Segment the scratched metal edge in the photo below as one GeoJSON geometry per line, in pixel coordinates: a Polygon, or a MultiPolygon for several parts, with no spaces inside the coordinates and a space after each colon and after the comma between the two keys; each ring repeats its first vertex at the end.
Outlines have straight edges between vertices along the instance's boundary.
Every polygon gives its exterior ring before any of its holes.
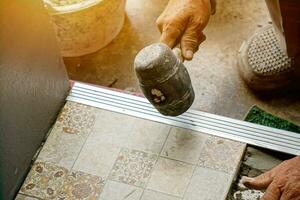
{"type": "Polygon", "coordinates": [[[300,155],[300,138],[298,134],[291,132],[254,124],[238,120],[222,116],[189,109],[184,115],[176,117],[166,117],[157,112],[153,106],[144,98],[94,86],[78,82],[75,82],[69,95],[67,100],[107,110],[120,113],[161,123],[182,128],[184,128],[215,136],[221,137],[269,149],[294,155],[300,155]],[[262,139],[264,132],[268,136],[262,139]]]}

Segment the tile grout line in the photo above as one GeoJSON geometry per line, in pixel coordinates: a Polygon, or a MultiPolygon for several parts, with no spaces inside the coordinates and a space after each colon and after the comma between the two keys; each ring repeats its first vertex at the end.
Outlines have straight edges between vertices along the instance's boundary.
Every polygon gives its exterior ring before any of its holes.
{"type": "Polygon", "coordinates": [[[173,128],[173,126],[169,126],[170,128],[168,132],[167,136],[164,142],[160,151],[158,155],[160,156],[162,152],[169,137],[173,128]]]}
{"type": "MultiPolygon", "coordinates": [[[[189,182],[184,192],[182,199],[184,199],[186,195],[187,191],[191,184],[191,182],[194,176],[195,176],[195,172],[197,168],[197,167],[201,167],[201,168],[213,170],[217,171],[221,171],[222,170],[216,170],[212,168],[204,166],[200,166],[199,163],[201,155],[201,152],[199,152],[198,160],[197,161],[195,165],[194,166],[193,172],[191,178],[190,176],[189,182]]],[[[204,142],[203,140],[203,145],[204,146],[207,140],[209,140],[209,137],[205,137],[204,142]]],[[[202,146],[201,151],[203,151],[203,148],[202,146]]],[[[226,173],[226,174],[228,173],[223,171],[221,172],[226,173]]],[[[214,137],[216,136],[211,136],[214,137]]]]}
{"type": "Polygon", "coordinates": [[[103,188],[101,192],[100,191],[99,200],[100,200],[101,197],[103,193],[103,191],[108,181],[112,181],[120,183],[122,183],[122,182],[111,180],[109,178],[114,166],[115,166],[115,165],[117,161],[117,159],[122,150],[122,147],[118,147],[119,149],[118,155],[116,159],[112,165],[112,166],[107,175],[107,177],[105,177],[106,179],[103,185],[103,188]]]}
{"type": "MultiPolygon", "coordinates": [[[[190,185],[193,178],[195,174],[196,168],[198,167],[200,166],[198,166],[201,154],[201,152],[199,152],[199,154],[196,164],[192,164],[190,165],[194,166],[193,172],[186,187],[184,192],[181,198],[181,199],[185,199],[184,198],[190,185]]],[[[202,145],[206,144],[205,143],[208,139],[208,137],[205,137],[202,145]]],[[[186,162],[180,161],[184,163],[186,162]]],[[[202,149],[200,150],[203,150],[203,146],[202,149]]],[[[174,160],[176,161],[175,158],[174,160]]]]}
{"type": "Polygon", "coordinates": [[[150,175],[145,185],[145,187],[140,198],[138,199],[141,200],[142,200],[142,198],[146,189],[147,189],[148,184],[150,180],[155,167],[156,167],[158,160],[160,156],[160,154],[161,154],[168,139],[173,127],[171,126],[169,126],[169,128],[167,136],[164,142],[163,143],[163,144],[158,154],[157,153],[157,158],[154,165],[152,170],[151,171],[150,175]]]}
{"type": "Polygon", "coordinates": [[[187,185],[183,194],[181,198],[184,199],[184,198],[189,187],[191,183],[192,178],[194,177],[197,166],[198,165],[194,165],[193,173],[192,174],[187,185]]]}
{"type": "Polygon", "coordinates": [[[31,195],[28,195],[21,192],[19,192],[16,197],[19,195],[22,195],[26,197],[34,198],[40,200],[45,200],[42,198],[31,195]]]}
{"type": "Polygon", "coordinates": [[[163,192],[154,190],[152,189],[147,189],[147,190],[158,193],[165,195],[171,196],[176,198],[183,199],[183,197],[177,196],[176,195],[163,192]]]}
{"type": "Polygon", "coordinates": [[[184,161],[173,158],[168,157],[164,156],[158,156],[161,158],[169,160],[178,162],[182,164],[194,166],[197,166],[197,164],[195,164],[184,161]]]}
{"type": "Polygon", "coordinates": [[[94,129],[94,127],[96,123],[96,119],[98,118],[99,114],[100,113],[97,113],[94,123],[91,129],[90,130],[88,134],[87,132],[87,136],[84,141],[77,156],[76,155],[76,159],[75,159],[73,164],[70,169],[70,171],[73,171],[74,170],[74,166],[79,157],[79,156],[83,149],[87,141],[91,134],[91,133],[94,129]]]}
{"type": "MultiPolygon", "coordinates": [[[[232,177],[232,173],[224,172],[225,171],[215,170],[215,169],[203,166],[201,166],[195,165],[195,167],[193,171],[192,175],[187,186],[183,196],[182,199],[184,200],[185,197],[188,189],[191,183],[192,178],[195,176],[195,172],[197,167],[200,168],[204,169],[208,169],[214,171],[223,173],[229,176],[230,177],[232,177]]],[[[230,187],[231,189],[232,182],[230,183],[230,187]]],[[[227,193],[228,196],[228,193],[230,189],[229,189],[227,193]]],[[[221,199],[224,200],[226,199],[221,199]]]]}
{"type": "Polygon", "coordinates": [[[158,191],[151,189],[144,188],[141,186],[132,185],[125,183],[115,180],[109,180],[109,181],[117,183],[119,183],[129,186],[135,187],[140,189],[143,190],[141,197],[140,196],[139,200],[141,199],[143,195],[145,190],[149,190],[150,191],[155,192],[166,195],[182,199],[182,197],[174,195],[175,194],[171,194],[160,191],[158,191]]]}

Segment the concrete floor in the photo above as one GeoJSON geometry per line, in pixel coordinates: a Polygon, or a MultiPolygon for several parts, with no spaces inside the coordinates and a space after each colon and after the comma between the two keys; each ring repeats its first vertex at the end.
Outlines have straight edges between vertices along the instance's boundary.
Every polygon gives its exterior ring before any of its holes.
{"type": "MultiPolygon", "coordinates": [[[[184,62],[190,73],[196,94],[196,99],[193,105],[193,109],[205,111],[239,119],[242,119],[245,114],[250,107],[255,104],[268,111],[299,124],[300,120],[300,99],[292,95],[278,95],[275,97],[258,97],[248,89],[240,78],[237,71],[236,60],[237,52],[243,40],[247,39],[249,35],[258,28],[270,23],[270,18],[264,1],[258,0],[249,1],[245,0],[219,0],[217,7],[217,13],[212,17],[208,26],[205,31],[207,39],[203,44],[193,60],[194,61],[184,62]]],[[[126,9],[127,15],[124,27],[115,40],[106,47],[93,54],[74,58],[64,58],[71,79],[130,91],[139,92],[138,84],[133,69],[133,61],[136,54],[140,49],[147,45],[158,41],[160,35],[155,25],[155,21],[164,8],[168,0],[127,0],[127,5],[126,9]]]]}

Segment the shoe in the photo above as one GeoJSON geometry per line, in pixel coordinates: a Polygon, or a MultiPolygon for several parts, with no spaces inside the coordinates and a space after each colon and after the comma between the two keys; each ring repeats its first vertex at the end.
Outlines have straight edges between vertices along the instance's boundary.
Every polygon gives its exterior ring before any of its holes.
{"type": "Polygon", "coordinates": [[[240,74],[243,79],[250,88],[256,91],[272,91],[282,89],[287,86],[292,82],[293,76],[293,72],[295,69],[291,58],[289,58],[285,52],[280,48],[279,43],[276,37],[274,28],[270,25],[259,30],[253,34],[250,39],[244,42],[241,47],[238,54],[238,66],[240,74]]]}

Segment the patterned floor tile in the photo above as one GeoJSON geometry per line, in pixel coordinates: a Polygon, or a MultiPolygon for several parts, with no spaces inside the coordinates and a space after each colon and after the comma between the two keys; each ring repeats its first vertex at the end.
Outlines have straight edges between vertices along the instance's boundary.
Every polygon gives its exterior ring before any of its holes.
{"type": "Polygon", "coordinates": [[[143,151],[152,153],[159,154],[167,137],[170,130],[170,126],[148,120],[141,119],[122,114],[101,110],[101,112],[98,116],[95,123],[94,128],[90,137],[92,137],[96,140],[103,141],[107,144],[110,144],[116,146],[125,147],[131,149],[135,149],[143,151]]]}
{"type": "Polygon", "coordinates": [[[98,199],[103,188],[104,182],[104,180],[100,177],[87,174],[82,172],[74,171],[68,175],[66,180],[59,194],[59,199],[62,200],[96,200],[98,199]]]}
{"type": "Polygon", "coordinates": [[[67,102],[61,112],[57,120],[57,126],[60,126],[65,133],[72,134],[80,135],[85,134],[90,131],[94,124],[96,116],[96,109],[93,107],[81,104],[68,101],[67,102]]]}
{"type": "Polygon", "coordinates": [[[188,185],[190,179],[192,175],[194,168],[194,166],[189,164],[164,158],[159,158],[154,170],[148,183],[147,188],[153,190],[173,195],[177,196],[182,197],[188,185]]]}
{"type": "Polygon", "coordinates": [[[190,163],[193,164],[197,164],[203,144],[208,136],[192,131],[186,129],[178,128],[172,128],[164,147],[162,152],[161,155],[165,157],[190,163]]]}
{"type": "Polygon", "coordinates": [[[220,138],[214,137],[209,138],[211,139],[206,140],[205,145],[204,145],[202,150],[201,151],[200,157],[198,165],[201,166],[213,169],[224,171],[228,173],[235,173],[236,169],[239,165],[239,163],[243,155],[243,153],[246,147],[246,144],[220,138]]]}
{"type": "Polygon", "coordinates": [[[157,157],[157,155],[153,154],[151,154],[136,150],[122,149],[114,165],[110,175],[110,180],[113,180],[121,182],[132,185],[143,187],[145,186],[147,181],[149,178],[156,161],[157,157]]]}
{"type": "Polygon", "coordinates": [[[18,194],[15,199],[16,200],[40,200],[37,198],[31,197],[20,194],[18,194]]]}
{"type": "Polygon", "coordinates": [[[205,168],[197,167],[192,178],[188,188],[185,194],[184,199],[185,200],[225,200],[226,198],[231,185],[231,176],[226,173],[210,169],[205,168]]]}
{"type": "Polygon", "coordinates": [[[54,165],[48,163],[36,162],[33,166],[26,179],[20,191],[21,194],[23,194],[40,198],[45,199],[54,199],[63,185],[66,178],[68,172],[65,168],[54,165]]]}
{"type": "Polygon", "coordinates": [[[142,200],[181,200],[181,198],[169,195],[154,191],[149,190],[145,190],[143,195],[141,199],[142,200]]]}
{"type": "Polygon", "coordinates": [[[83,172],[95,175],[106,178],[109,174],[117,158],[120,151],[120,148],[116,146],[110,145],[105,144],[102,140],[96,140],[92,137],[89,137],[78,157],[74,165],[73,169],[79,171],[83,171],[83,172]]]}
{"type": "Polygon", "coordinates": [[[133,186],[117,182],[113,181],[108,181],[105,186],[102,193],[101,192],[100,200],[124,200],[122,199],[131,200],[139,200],[143,192],[143,189],[133,186]]]}

